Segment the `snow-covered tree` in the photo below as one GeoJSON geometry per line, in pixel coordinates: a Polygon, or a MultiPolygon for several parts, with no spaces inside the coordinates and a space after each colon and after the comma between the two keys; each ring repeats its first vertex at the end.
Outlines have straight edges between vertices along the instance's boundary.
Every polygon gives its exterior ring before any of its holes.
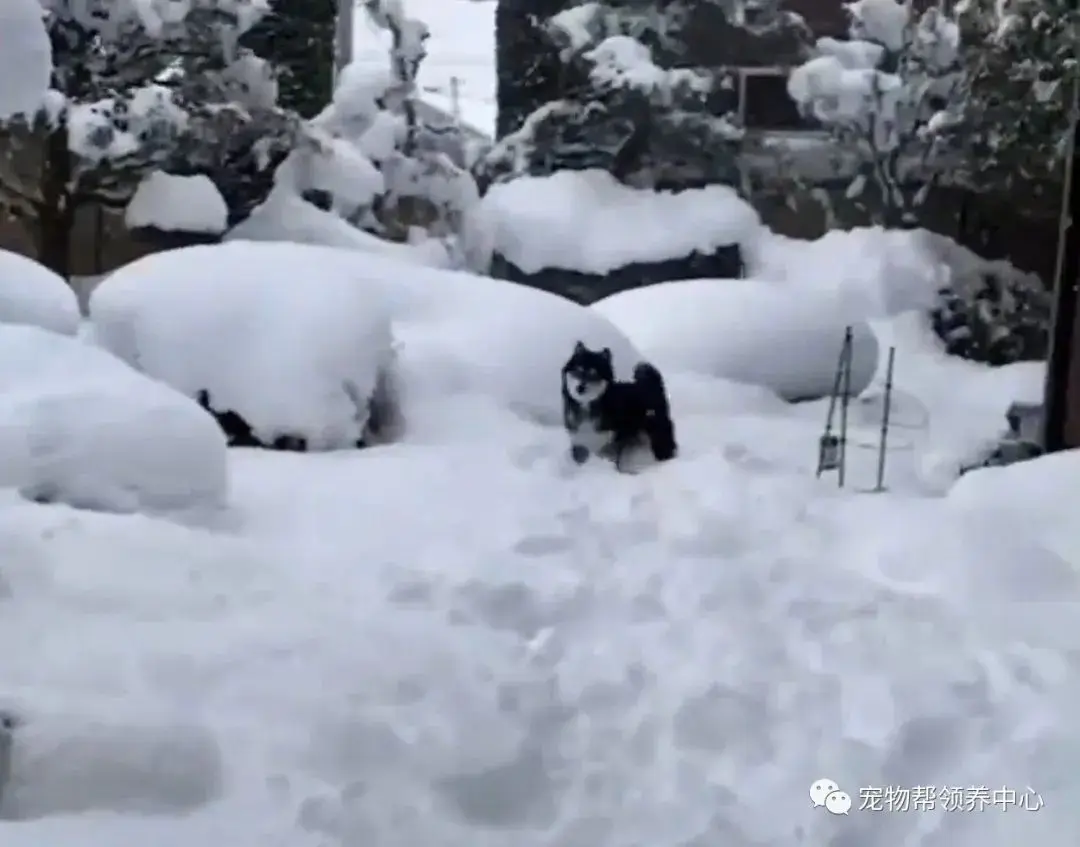
{"type": "Polygon", "coordinates": [[[691,3],[640,2],[586,2],[573,5],[534,25],[548,42],[537,49],[553,49],[559,60],[558,98],[538,106],[516,131],[502,138],[483,163],[484,178],[496,179],[523,173],[542,174],[561,169],[603,168],[628,184],[645,187],[698,185],[710,183],[735,184],[738,180],[736,157],[742,133],[734,116],[738,94],[720,55],[711,66],[691,65],[686,59],[686,28],[693,15],[691,3]]]}
{"type": "Polygon", "coordinates": [[[400,0],[364,0],[363,7],[375,25],[385,31],[390,41],[388,63],[383,67],[353,64],[341,71],[332,102],[317,116],[302,126],[292,149],[276,173],[276,186],[259,213],[280,218],[303,216],[308,222],[322,214],[324,226],[338,228],[344,220],[377,236],[397,241],[433,237],[440,238],[463,264],[482,264],[473,252],[472,224],[479,196],[474,178],[448,152],[455,141],[439,130],[428,126],[418,117],[416,74],[426,54],[427,26],[407,14],[400,0]],[[317,210],[310,201],[321,203],[317,210]]]}
{"type": "Polygon", "coordinates": [[[944,137],[955,152],[954,158],[963,167],[955,176],[965,183],[979,189],[1009,188],[1017,181],[1057,180],[1070,126],[1069,112],[1080,44],[1080,9],[1070,0],[972,0],[962,3],[960,19],[965,43],[974,47],[964,51],[962,93],[939,118],[944,137]]]}
{"type": "Polygon", "coordinates": [[[273,0],[269,12],[243,36],[241,44],[271,63],[278,72],[279,105],[308,119],[321,111],[331,96],[333,87],[335,30],[339,0],[273,0]]]}
{"type": "Polygon", "coordinates": [[[39,0],[5,0],[0,6],[0,121],[6,121],[18,114],[30,113],[38,108],[48,87],[51,70],[51,60],[49,40],[43,24],[39,0]]]}
{"type": "Polygon", "coordinates": [[[519,129],[530,114],[548,102],[560,99],[561,62],[557,48],[544,30],[545,21],[570,6],[569,0],[498,0],[495,15],[496,99],[497,102],[496,137],[501,138],[519,129]]]}
{"type": "Polygon", "coordinates": [[[13,201],[36,236],[41,260],[63,275],[68,275],[71,232],[77,209],[87,204],[123,209],[142,177],[179,159],[181,151],[186,162],[196,158],[202,146],[252,121],[261,110],[273,112],[277,86],[262,60],[237,47],[237,40],[267,8],[260,0],[43,0],[46,26],[52,50],[51,88],[37,112],[24,120],[8,124],[4,130],[5,167],[0,172],[0,191],[13,201]]]}
{"type": "Polygon", "coordinates": [[[880,222],[888,226],[913,225],[916,210],[934,183],[956,163],[945,160],[939,132],[943,116],[961,97],[960,30],[957,20],[938,5],[916,14],[912,4],[901,0],[856,0],[845,5],[850,15],[850,40],[818,39],[813,57],[793,70],[788,81],[789,94],[807,113],[822,123],[832,134],[837,145],[852,155],[855,171],[847,196],[861,200],[880,222]]]}

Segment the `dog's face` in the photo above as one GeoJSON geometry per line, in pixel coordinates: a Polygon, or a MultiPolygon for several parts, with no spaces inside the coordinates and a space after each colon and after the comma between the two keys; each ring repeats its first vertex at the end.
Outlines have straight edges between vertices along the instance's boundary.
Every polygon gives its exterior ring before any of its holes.
{"type": "Polygon", "coordinates": [[[587,405],[596,401],[607,391],[614,379],[611,350],[607,348],[597,351],[588,350],[582,342],[578,342],[571,357],[563,368],[563,382],[566,393],[579,404],[587,405]]]}

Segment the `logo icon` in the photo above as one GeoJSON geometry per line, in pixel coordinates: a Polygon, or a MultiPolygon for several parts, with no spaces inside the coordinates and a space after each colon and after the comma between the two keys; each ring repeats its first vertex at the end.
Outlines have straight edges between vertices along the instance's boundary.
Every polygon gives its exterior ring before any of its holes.
{"type": "Polygon", "coordinates": [[[845,791],[837,790],[828,794],[824,803],[826,810],[833,815],[847,815],[852,806],[852,801],[849,795],[845,791]]]}
{"type": "Polygon", "coordinates": [[[839,791],[839,787],[837,783],[830,779],[818,779],[809,787],[809,796],[814,807],[818,807],[825,806],[827,797],[831,794],[839,791]]]}

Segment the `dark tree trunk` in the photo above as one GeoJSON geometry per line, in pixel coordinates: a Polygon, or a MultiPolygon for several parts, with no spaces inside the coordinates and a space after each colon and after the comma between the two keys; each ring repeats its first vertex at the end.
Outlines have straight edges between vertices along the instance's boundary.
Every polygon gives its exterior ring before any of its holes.
{"type": "Polygon", "coordinates": [[[72,163],[68,145],[67,126],[61,126],[50,132],[46,139],[41,185],[42,202],[37,208],[37,242],[38,260],[64,278],[70,281],[71,271],[71,240],[75,214],[72,193],[72,163]]]}

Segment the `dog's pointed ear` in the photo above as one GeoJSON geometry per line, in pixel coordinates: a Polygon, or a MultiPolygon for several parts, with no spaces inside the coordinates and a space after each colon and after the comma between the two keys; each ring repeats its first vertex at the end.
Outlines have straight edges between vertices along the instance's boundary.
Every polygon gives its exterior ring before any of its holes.
{"type": "Polygon", "coordinates": [[[612,361],[612,352],[610,348],[606,347],[602,349],[601,354],[608,362],[612,361]]]}
{"type": "Polygon", "coordinates": [[[574,348],[574,353],[579,354],[585,352],[587,348],[584,343],[580,340],[578,340],[574,348]]]}

